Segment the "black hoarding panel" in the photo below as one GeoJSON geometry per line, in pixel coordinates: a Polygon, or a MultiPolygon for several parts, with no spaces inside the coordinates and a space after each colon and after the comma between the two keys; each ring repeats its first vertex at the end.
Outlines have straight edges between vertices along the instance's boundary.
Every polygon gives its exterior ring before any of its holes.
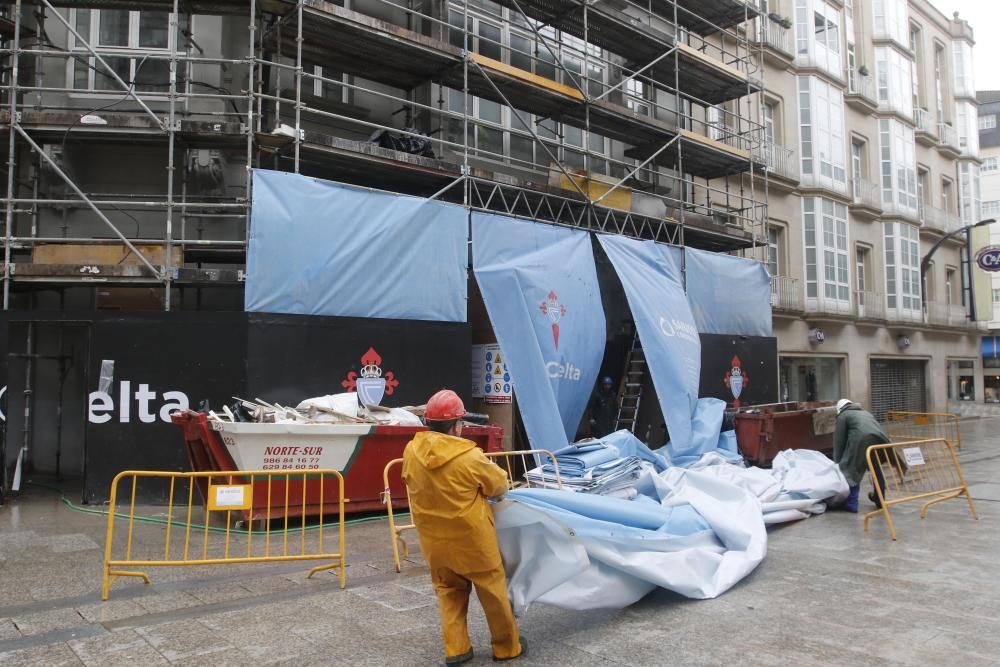
{"type": "Polygon", "coordinates": [[[725,400],[729,409],[742,406],[778,402],[778,359],[776,338],[705,334],[701,334],[702,353],[701,362],[700,395],[704,397],[713,397],[725,400]]]}
{"type": "Polygon", "coordinates": [[[370,402],[390,407],[423,404],[431,394],[442,388],[451,388],[469,401],[470,331],[468,324],[424,321],[292,316],[250,314],[248,337],[248,386],[251,394],[268,401],[294,405],[304,398],[356,390],[370,402]]]}
{"type": "MultiPolygon", "coordinates": [[[[175,409],[194,408],[205,398],[216,409],[245,392],[246,316],[241,313],[185,313],[181,312],[95,318],[92,340],[90,390],[88,399],[84,499],[87,503],[107,500],[111,481],[118,472],[126,469],[176,471],[189,469],[181,432],[169,422],[169,413],[175,409]]],[[[139,487],[142,502],[166,501],[166,488],[139,487]]]]}
{"type": "MultiPolygon", "coordinates": [[[[358,389],[385,406],[420,404],[441,387],[453,387],[461,394],[467,394],[470,347],[469,325],[452,323],[227,313],[165,313],[96,319],[93,340],[87,438],[85,500],[92,503],[107,500],[111,478],[121,470],[187,470],[188,464],[180,431],[169,422],[169,411],[187,406],[194,408],[205,398],[216,411],[237,396],[295,406],[304,398],[358,389]],[[112,380],[103,392],[98,386],[103,361],[114,361],[112,380]]],[[[140,488],[142,502],[165,502],[165,489],[140,488]]]]}

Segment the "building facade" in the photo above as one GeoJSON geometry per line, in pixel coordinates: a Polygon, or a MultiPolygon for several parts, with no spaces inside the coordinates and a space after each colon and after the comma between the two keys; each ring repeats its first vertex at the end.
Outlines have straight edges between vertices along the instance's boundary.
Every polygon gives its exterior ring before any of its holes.
{"type": "MultiPolygon", "coordinates": [[[[1000,91],[979,91],[976,96],[979,104],[978,113],[978,121],[982,179],[982,195],[983,217],[1000,220],[1000,128],[997,123],[1000,119],[1000,91]]],[[[996,336],[1000,335],[1000,275],[993,273],[992,282],[993,318],[989,323],[989,336],[984,338],[983,353],[984,401],[989,404],[1000,404],[1000,356],[995,349],[996,336]]],[[[1000,245],[1000,222],[990,226],[990,245],[1000,245]]]]}
{"type": "MultiPolygon", "coordinates": [[[[980,169],[972,72],[973,31],[963,20],[945,17],[924,0],[665,0],[592,4],[565,0],[436,0],[417,4],[396,0],[142,0],[56,0],[43,6],[15,1],[0,8],[4,62],[0,103],[0,133],[6,139],[2,293],[2,311],[18,314],[17,326],[1,327],[19,386],[10,399],[35,404],[33,413],[61,415],[19,427],[23,441],[76,438],[85,407],[63,403],[105,375],[87,324],[91,313],[242,311],[254,168],[281,170],[397,193],[436,198],[476,210],[761,259],[773,275],[774,329],[780,355],[777,399],[830,401],[845,394],[875,409],[938,409],[983,396],[978,327],[967,316],[961,242],[945,241],[922,279],[920,261],[939,239],[980,218],[980,169]]],[[[472,280],[467,318],[473,344],[496,341],[472,280]]],[[[627,325],[609,320],[609,334],[628,341],[627,325]]],[[[64,460],[83,448],[82,440],[62,448],[64,460]]],[[[27,414],[27,405],[12,404],[7,414],[27,414]]],[[[510,427],[510,408],[496,418],[510,427]]]]}
{"type": "Polygon", "coordinates": [[[755,30],[766,48],[762,122],[775,159],[768,183],[769,223],[767,261],[773,277],[775,332],[779,339],[781,399],[830,401],[847,395],[881,415],[890,409],[940,410],[982,397],[978,350],[980,325],[968,318],[962,233],[937,248],[922,278],[921,261],[941,238],[981,219],[979,150],[972,68],[973,31],[964,20],[944,16],[925,0],[769,0],[755,30]]]}

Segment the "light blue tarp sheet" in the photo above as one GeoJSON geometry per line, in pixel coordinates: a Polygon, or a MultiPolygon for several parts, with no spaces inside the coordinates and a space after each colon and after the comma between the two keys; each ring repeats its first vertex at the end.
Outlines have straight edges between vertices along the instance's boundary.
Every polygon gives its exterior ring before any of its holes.
{"type": "Polygon", "coordinates": [[[701,347],[697,329],[684,290],[678,255],[670,249],[649,241],[640,241],[619,236],[599,235],[599,240],[621,280],[636,326],[664,417],[672,440],[689,447],[693,436],[692,418],[698,399],[701,347]]]}
{"type": "Polygon", "coordinates": [[[606,342],[606,327],[590,236],[587,232],[523,221],[492,214],[472,213],[473,270],[518,396],[518,404],[531,447],[555,451],[572,442],[598,374],[606,342]]]}
{"type": "MultiPolygon", "coordinates": [[[[772,330],[770,277],[764,265],[757,261],[728,255],[688,248],[684,250],[686,261],[686,286],[688,299],[699,333],[758,336],[772,336],[772,330]]],[[[677,248],[671,249],[680,252],[677,248]]]]}
{"type": "Polygon", "coordinates": [[[244,309],[254,312],[466,322],[467,316],[467,211],[460,206],[429,200],[361,189],[289,173],[255,169],[244,309]]]}
{"type": "Polygon", "coordinates": [[[632,501],[565,491],[528,489],[511,491],[505,500],[494,506],[497,533],[509,581],[508,590],[516,613],[523,614],[534,600],[570,609],[619,608],[632,604],[658,586],[692,598],[713,598],[727,590],[754,569],[765,556],[767,538],[759,500],[748,490],[701,472],[672,467],[659,474],[646,473],[651,494],[632,501]]]}

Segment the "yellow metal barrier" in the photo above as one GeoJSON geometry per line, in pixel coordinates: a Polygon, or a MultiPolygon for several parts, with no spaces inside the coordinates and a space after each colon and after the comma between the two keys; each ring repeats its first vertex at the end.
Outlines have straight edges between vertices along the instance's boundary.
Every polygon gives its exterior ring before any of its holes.
{"type": "Polygon", "coordinates": [[[111,585],[117,577],[138,577],[148,584],[151,579],[143,572],[119,568],[132,567],[188,566],[291,561],[322,560],[334,562],[312,568],[307,576],[329,569],[339,569],[339,587],[345,587],[344,479],[338,470],[241,471],[237,473],[195,472],[124,471],[115,476],[111,485],[102,586],[102,600],[108,600],[111,585]],[[156,518],[136,514],[136,497],[140,480],[169,487],[166,520],[158,506],[156,518]],[[336,515],[338,552],[328,552],[324,547],[324,516],[336,515]],[[119,513],[119,486],[131,479],[126,515],[125,508],[119,513]],[[123,545],[114,541],[116,520],[127,521],[127,536],[123,545]],[[264,531],[244,530],[232,527],[237,520],[264,524],[264,531]],[[225,517],[225,528],[209,526],[213,515],[225,517]],[[203,512],[201,525],[192,524],[196,506],[203,512]],[[162,547],[149,548],[146,541],[153,535],[159,544],[162,532],[162,547]],[[141,529],[149,523],[165,524],[165,532],[157,528],[141,529]],[[307,516],[318,516],[318,523],[307,524],[307,516]],[[272,520],[280,523],[278,530],[270,530],[272,520]],[[194,498],[197,486],[204,501],[194,498]],[[176,506],[185,519],[174,517],[176,506]]]}
{"type": "Polygon", "coordinates": [[[899,441],[933,439],[945,439],[956,449],[961,450],[960,423],[959,416],[951,413],[928,413],[897,411],[889,411],[886,417],[886,431],[892,441],[899,441]]]}
{"type": "MultiPolygon", "coordinates": [[[[524,450],[485,453],[487,457],[496,460],[501,460],[508,477],[508,488],[512,489],[532,485],[529,481],[515,482],[515,464],[519,459],[522,473],[536,467],[535,456],[547,457],[552,464],[557,488],[562,488],[561,476],[559,472],[558,462],[554,454],[548,450],[524,450]],[[527,457],[531,457],[530,464],[527,457]]],[[[402,535],[405,531],[416,529],[413,523],[398,525],[395,520],[392,494],[390,486],[390,473],[396,466],[401,466],[403,459],[399,458],[389,461],[384,470],[383,479],[384,483],[383,502],[386,506],[395,568],[397,572],[401,572],[401,560],[409,556],[409,547],[402,535]]],[[[408,493],[405,504],[409,505],[408,493]]]]}
{"type": "Polygon", "coordinates": [[[975,506],[953,447],[948,441],[942,438],[875,445],[868,447],[866,454],[869,470],[874,480],[881,473],[885,482],[885,492],[876,484],[876,493],[882,508],[867,514],[864,519],[864,531],[868,531],[870,518],[880,515],[884,516],[891,538],[896,541],[897,536],[890,512],[892,506],[916,500],[926,500],[919,511],[921,519],[925,518],[928,508],[932,505],[954,498],[965,496],[974,519],[978,519],[975,506]]]}

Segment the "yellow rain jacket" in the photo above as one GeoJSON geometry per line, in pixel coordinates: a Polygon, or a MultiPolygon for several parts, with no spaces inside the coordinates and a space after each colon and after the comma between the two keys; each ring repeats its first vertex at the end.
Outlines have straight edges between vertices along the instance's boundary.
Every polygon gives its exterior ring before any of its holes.
{"type": "Polygon", "coordinates": [[[471,440],[429,431],[418,433],[404,450],[402,476],[408,490],[411,515],[417,530],[423,556],[430,567],[432,580],[438,596],[447,657],[459,656],[471,649],[466,618],[471,585],[475,585],[478,597],[486,613],[493,641],[493,655],[499,658],[513,657],[522,653],[516,625],[507,595],[506,580],[495,532],[493,515],[487,499],[504,495],[507,490],[507,476],[503,469],[491,462],[471,440]]]}

